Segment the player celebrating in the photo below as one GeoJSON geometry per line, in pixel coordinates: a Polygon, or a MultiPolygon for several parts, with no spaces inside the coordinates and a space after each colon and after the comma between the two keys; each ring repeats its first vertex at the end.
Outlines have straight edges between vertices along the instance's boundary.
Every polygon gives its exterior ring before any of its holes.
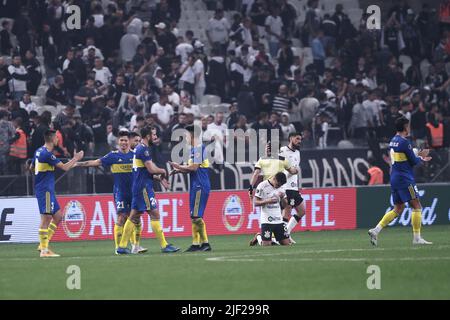
{"type": "Polygon", "coordinates": [[[391,170],[391,176],[390,180],[392,197],[394,205],[394,209],[386,213],[376,227],[368,231],[371,243],[376,246],[379,232],[385,227],[401,213],[403,212],[405,206],[404,203],[408,202],[413,209],[412,214],[413,244],[433,244],[422,238],[420,233],[421,225],[421,213],[422,211],[417,187],[415,183],[413,172],[413,167],[423,161],[430,161],[432,157],[428,157],[429,149],[418,151],[416,156],[409,141],[406,138],[410,133],[409,120],[404,117],[399,117],[395,123],[397,133],[392,139],[389,145],[392,165],[391,170]]]}
{"type": "Polygon", "coordinates": [[[54,173],[55,167],[67,171],[74,167],[77,162],[83,158],[84,151],[76,152],[73,159],[64,164],[53,155],[52,151],[58,144],[58,139],[56,135],[56,131],[48,129],[44,134],[45,145],[36,150],[34,157],[30,166],[30,170],[34,170],[35,174],[35,191],[41,216],[41,220],[39,230],[39,243],[40,257],[58,257],[59,255],[51,251],[48,247],[49,243],[59,224],[62,218],[60,208],[56,198],[54,185],[55,185],[54,173]]]}
{"type": "Polygon", "coordinates": [[[166,174],[165,170],[157,167],[153,162],[150,153],[149,147],[157,138],[156,129],[151,127],[144,127],[141,131],[141,142],[134,151],[133,168],[132,203],[130,217],[125,223],[122,237],[118,248],[116,252],[119,254],[127,254],[131,253],[127,247],[134,228],[136,228],[136,239],[138,243],[140,239],[141,223],[140,218],[143,212],[147,211],[150,216],[152,229],[159,241],[163,253],[178,252],[179,248],[173,246],[166,241],[160,222],[160,216],[153,188],[153,175],[162,175],[161,182],[167,189],[168,183],[164,177],[166,174]]]}
{"type": "MultiPolygon", "coordinates": [[[[125,222],[130,213],[132,198],[132,169],[134,152],[130,150],[130,132],[123,130],[118,133],[118,139],[119,150],[110,152],[100,159],[76,163],[79,167],[97,167],[101,166],[110,168],[114,178],[113,196],[117,211],[117,220],[114,226],[115,251],[117,251],[122,235],[125,222]]],[[[138,228],[131,237],[132,247],[131,253],[143,253],[147,251],[147,249],[140,246],[139,242],[136,239],[136,234],[141,232],[138,228]]]]}
{"type": "MultiPolygon", "coordinates": [[[[287,182],[283,187],[285,191],[287,199],[287,204],[284,210],[284,220],[288,221],[287,226],[287,231],[289,235],[304,215],[305,213],[305,208],[302,197],[299,192],[299,184],[298,173],[300,170],[300,154],[299,150],[302,138],[302,134],[295,132],[289,133],[289,144],[280,149],[280,156],[285,158],[293,168],[297,169],[297,174],[289,174],[289,172],[284,172],[287,176],[287,182]],[[291,214],[293,207],[296,212],[292,217],[291,214]]],[[[290,242],[295,243],[295,241],[290,237],[290,242]]]]}
{"type": "Polygon", "coordinates": [[[262,246],[267,246],[272,245],[272,234],[274,234],[276,240],[282,245],[290,245],[289,235],[283,222],[280,201],[284,196],[284,192],[279,188],[286,183],[286,176],[283,172],[279,172],[270,178],[260,183],[256,189],[255,202],[255,206],[261,206],[261,219],[260,217],[261,228],[262,246]]]}
{"type": "Polygon", "coordinates": [[[211,247],[208,241],[205,223],[203,219],[204,213],[207,203],[210,191],[210,185],[208,169],[209,167],[209,161],[205,156],[205,147],[201,142],[200,136],[201,130],[198,126],[191,125],[186,127],[188,134],[187,139],[191,146],[190,153],[190,157],[187,165],[182,165],[169,161],[169,163],[174,169],[170,174],[183,173],[190,173],[190,215],[192,223],[192,231],[193,243],[185,252],[204,251],[211,251],[211,247]]]}

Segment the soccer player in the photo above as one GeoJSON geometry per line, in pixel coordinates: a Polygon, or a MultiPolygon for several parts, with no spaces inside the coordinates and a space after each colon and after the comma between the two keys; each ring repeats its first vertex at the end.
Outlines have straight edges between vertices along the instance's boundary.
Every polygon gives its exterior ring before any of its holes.
{"type": "MultiPolygon", "coordinates": [[[[271,146],[269,141],[266,146],[266,156],[259,159],[255,165],[255,169],[252,176],[250,180],[249,195],[252,200],[253,196],[253,192],[256,187],[256,184],[261,174],[263,175],[263,180],[269,179],[277,173],[286,170],[288,174],[292,175],[296,175],[298,173],[298,169],[292,166],[289,162],[284,156],[272,157],[271,154],[271,146]]],[[[258,232],[250,242],[250,246],[253,246],[262,241],[258,232]]],[[[286,224],[289,220],[284,218],[283,220],[286,224]]]]}
{"type": "Polygon", "coordinates": [[[132,151],[139,145],[141,140],[141,136],[137,133],[133,131],[131,131],[130,134],[130,147],[132,151]]]}
{"type": "MultiPolygon", "coordinates": [[[[101,158],[96,160],[92,160],[83,162],[78,162],[76,166],[85,167],[97,167],[102,166],[106,168],[110,168],[114,178],[113,194],[117,212],[117,220],[114,227],[115,252],[117,251],[123,232],[123,228],[131,209],[132,195],[132,173],[134,152],[130,148],[130,132],[123,130],[118,133],[118,142],[119,150],[110,152],[101,158]]],[[[147,251],[147,249],[140,246],[139,241],[136,240],[136,232],[134,232],[131,238],[132,248],[131,253],[143,253],[147,251]]],[[[138,234],[141,230],[135,230],[138,234]]]]}
{"type": "Polygon", "coordinates": [[[144,127],[141,131],[141,142],[134,151],[133,166],[132,201],[130,215],[124,226],[122,237],[118,248],[116,252],[119,254],[127,254],[131,253],[127,246],[133,231],[136,227],[136,241],[139,242],[141,231],[141,222],[140,217],[146,210],[149,214],[151,219],[151,225],[152,229],[160,243],[161,249],[163,253],[170,253],[179,251],[179,248],[167,243],[160,222],[160,216],[153,188],[154,175],[161,175],[161,182],[164,187],[168,188],[168,181],[164,178],[166,171],[156,166],[153,162],[150,153],[149,147],[157,138],[156,129],[151,127],[144,127]]]}
{"type": "Polygon", "coordinates": [[[200,138],[201,130],[198,126],[191,125],[186,127],[188,133],[187,140],[190,145],[190,157],[187,165],[182,165],[169,161],[169,164],[175,169],[169,174],[184,173],[189,173],[190,177],[190,215],[192,223],[192,234],[193,240],[192,245],[184,252],[205,251],[211,251],[211,247],[208,241],[205,222],[203,218],[210,191],[210,183],[208,170],[209,166],[209,161],[205,156],[205,147],[202,143],[200,138]]]}
{"type": "Polygon", "coordinates": [[[255,201],[255,206],[261,206],[261,215],[260,219],[261,227],[262,246],[267,246],[272,245],[272,233],[276,240],[282,245],[290,245],[289,235],[283,222],[280,201],[285,196],[282,190],[280,189],[287,181],[286,176],[283,172],[279,172],[270,178],[260,183],[256,188],[255,201]]]}
{"type": "Polygon", "coordinates": [[[410,131],[409,120],[404,117],[399,117],[395,123],[397,133],[392,139],[389,145],[390,149],[391,163],[392,163],[390,180],[391,186],[391,192],[394,205],[394,209],[386,213],[376,227],[368,231],[371,243],[376,246],[378,235],[382,229],[403,212],[406,202],[413,208],[412,213],[413,244],[433,244],[421,238],[421,214],[422,210],[417,187],[415,183],[413,172],[413,167],[423,161],[430,161],[429,150],[425,149],[417,152],[417,157],[408,139],[410,131]]]}
{"type": "MultiPolygon", "coordinates": [[[[279,155],[287,160],[291,166],[297,170],[297,174],[289,174],[289,172],[284,172],[287,176],[287,183],[283,186],[287,199],[287,204],[284,210],[284,216],[283,220],[288,222],[286,227],[289,235],[304,215],[305,213],[305,206],[299,190],[299,182],[298,173],[300,170],[300,152],[299,150],[302,139],[302,135],[297,132],[291,132],[289,135],[289,144],[281,148],[279,155]],[[296,213],[291,216],[292,208],[295,208],[296,213]]],[[[295,242],[290,235],[290,241],[295,244],[295,242]]]]}
{"type": "Polygon", "coordinates": [[[58,139],[55,131],[49,129],[44,134],[45,145],[36,150],[34,157],[30,166],[30,170],[34,170],[35,176],[35,191],[41,216],[41,220],[39,230],[39,243],[40,257],[59,257],[59,255],[53,252],[48,248],[49,242],[56,230],[58,225],[62,219],[60,208],[55,195],[55,184],[54,173],[55,167],[59,168],[65,171],[72,169],[75,165],[84,155],[84,151],[76,152],[71,160],[64,164],[53,155],[52,151],[58,144],[58,139]]]}

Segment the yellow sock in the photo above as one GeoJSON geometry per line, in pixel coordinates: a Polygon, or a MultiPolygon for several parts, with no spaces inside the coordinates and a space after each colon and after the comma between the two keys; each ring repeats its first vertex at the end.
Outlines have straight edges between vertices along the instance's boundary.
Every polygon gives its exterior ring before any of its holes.
{"type": "Polygon", "coordinates": [[[396,212],[393,209],[385,214],[381,220],[378,225],[382,227],[383,228],[385,227],[398,216],[396,212]]]}
{"type": "Polygon", "coordinates": [[[49,240],[48,237],[48,229],[39,229],[39,236],[40,246],[41,250],[47,249],[48,247],[49,240]]]}
{"type": "Polygon", "coordinates": [[[208,243],[208,239],[206,229],[206,225],[203,219],[201,218],[199,218],[197,223],[198,227],[198,231],[200,236],[200,239],[201,243],[208,243]]]}
{"type": "Polygon", "coordinates": [[[57,227],[57,225],[55,223],[51,222],[48,228],[48,240],[49,242],[56,231],[57,227]]]}
{"type": "Polygon", "coordinates": [[[412,214],[412,224],[413,232],[415,236],[420,236],[421,224],[421,216],[422,210],[420,209],[413,209],[412,214]]]}
{"type": "Polygon", "coordinates": [[[136,225],[135,224],[135,229],[133,231],[131,240],[134,245],[139,245],[140,243],[141,236],[142,230],[142,224],[140,223],[136,225]]]}
{"type": "Polygon", "coordinates": [[[196,223],[192,219],[192,236],[193,240],[192,244],[195,245],[199,245],[200,241],[200,235],[198,231],[198,227],[196,223]]]}
{"type": "Polygon", "coordinates": [[[121,239],[119,245],[120,248],[127,248],[131,235],[132,232],[135,227],[135,225],[131,220],[127,220],[123,228],[122,238],[121,239]]]}
{"type": "Polygon", "coordinates": [[[124,226],[120,226],[116,224],[114,226],[114,237],[116,250],[118,248],[122,237],[124,226]]]}
{"type": "Polygon", "coordinates": [[[131,234],[130,241],[132,245],[136,245],[136,228],[134,228],[131,234]]]}
{"type": "Polygon", "coordinates": [[[156,238],[159,240],[161,248],[165,248],[167,245],[168,244],[166,240],[162,229],[159,220],[151,220],[151,225],[152,229],[155,234],[156,238]]]}

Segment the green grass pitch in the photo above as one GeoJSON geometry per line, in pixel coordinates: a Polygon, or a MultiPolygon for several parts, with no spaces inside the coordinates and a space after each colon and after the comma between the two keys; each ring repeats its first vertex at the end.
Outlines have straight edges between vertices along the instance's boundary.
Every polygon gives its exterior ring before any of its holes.
{"type": "MultiPolygon", "coordinates": [[[[140,255],[120,256],[113,255],[113,241],[53,243],[52,248],[63,257],[50,259],[39,259],[35,244],[0,244],[0,299],[207,299],[432,299],[450,299],[450,226],[423,227],[424,238],[435,243],[430,246],[414,247],[410,228],[388,228],[381,233],[378,248],[371,247],[366,230],[314,232],[302,232],[293,234],[298,243],[289,247],[248,247],[251,235],[228,236],[210,236],[213,252],[164,254],[160,253],[156,239],[142,239],[142,245],[150,248],[149,253],[140,255]],[[66,282],[69,276],[66,272],[69,265],[78,265],[81,271],[81,290],[67,290],[66,282]],[[367,285],[369,265],[379,265],[381,273],[381,289],[368,290],[367,285]]],[[[186,249],[190,242],[190,238],[168,239],[174,244],[186,249]]]]}

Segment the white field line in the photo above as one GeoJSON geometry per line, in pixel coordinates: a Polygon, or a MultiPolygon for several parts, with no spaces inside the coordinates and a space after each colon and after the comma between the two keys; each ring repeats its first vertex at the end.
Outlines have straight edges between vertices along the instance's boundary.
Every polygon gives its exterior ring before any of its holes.
{"type": "MultiPolygon", "coordinates": [[[[308,250],[298,251],[292,252],[288,251],[275,253],[275,252],[252,254],[234,255],[205,258],[206,261],[246,261],[250,262],[255,261],[268,261],[257,257],[269,257],[287,255],[312,254],[330,253],[347,252],[371,252],[407,250],[416,250],[422,247],[395,247],[391,248],[365,248],[343,249],[308,250]]],[[[277,258],[276,261],[324,261],[330,261],[322,259],[334,259],[331,261],[338,261],[335,259],[345,259],[341,261],[349,261],[352,259],[361,259],[357,261],[364,261],[368,259],[383,259],[370,257],[364,258],[302,258],[290,257],[288,258],[277,258]]],[[[438,246],[429,246],[430,249],[445,249],[450,247],[450,245],[442,245],[438,246]]],[[[399,260],[400,258],[391,258],[395,260],[399,260]]],[[[392,259],[390,258],[383,258],[386,259],[392,259]]]]}
{"type": "Polygon", "coordinates": [[[223,262],[262,262],[266,261],[283,262],[291,262],[295,261],[306,262],[318,262],[316,261],[325,262],[363,262],[370,261],[372,262],[377,261],[381,262],[386,261],[429,261],[450,260],[450,256],[445,257],[414,257],[392,258],[374,258],[370,257],[364,258],[332,258],[334,257],[326,258],[285,258],[277,259],[273,258],[269,259],[263,259],[241,258],[243,259],[235,258],[230,259],[222,257],[224,259],[218,260],[220,259],[211,260],[215,258],[207,258],[206,260],[210,261],[223,262]]]}
{"type": "MultiPolygon", "coordinates": [[[[288,255],[296,256],[302,254],[313,254],[347,252],[375,252],[394,251],[399,250],[403,251],[410,250],[415,250],[429,248],[429,249],[438,250],[450,248],[450,245],[432,245],[421,247],[420,246],[412,247],[372,248],[374,247],[362,248],[336,249],[316,249],[278,252],[257,253],[248,254],[248,251],[243,251],[243,254],[204,258],[208,261],[264,261],[264,259],[258,259],[258,257],[268,257],[288,255]]],[[[110,256],[64,256],[63,251],[61,257],[51,258],[39,258],[37,251],[35,257],[24,257],[0,258],[0,262],[15,261],[40,261],[44,260],[48,261],[69,260],[90,260],[98,258],[109,260],[124,261],[122,256],[117,256],[112,253],[110,256]]],[[[189,256],[198,257],[209,253],[193,253],[185,254],[181,253],[169,254],[160,254],[151,252],[151,254],[145,254],[133,255],[135,254],[126,255],[127,258],[132,257],[139,256],[139,259],[153,258],[158,259],[161,257],[187,257],[189,256]]],[[[345,261],[349,261],[351,259],[363,259],[360,261],[364,261],[368,259],[381,259],[372,257],[362,258],[302,258],[291,257],[287,258],[277,258],[276,261],[290,261],[302,259],[301,261],[323,261],[320,259],[334,259],[331,261],[336,261],[335,259],[345,259],[345,261]]],[[[392,258],[383,258],[387,260],[392,258]]]]}

